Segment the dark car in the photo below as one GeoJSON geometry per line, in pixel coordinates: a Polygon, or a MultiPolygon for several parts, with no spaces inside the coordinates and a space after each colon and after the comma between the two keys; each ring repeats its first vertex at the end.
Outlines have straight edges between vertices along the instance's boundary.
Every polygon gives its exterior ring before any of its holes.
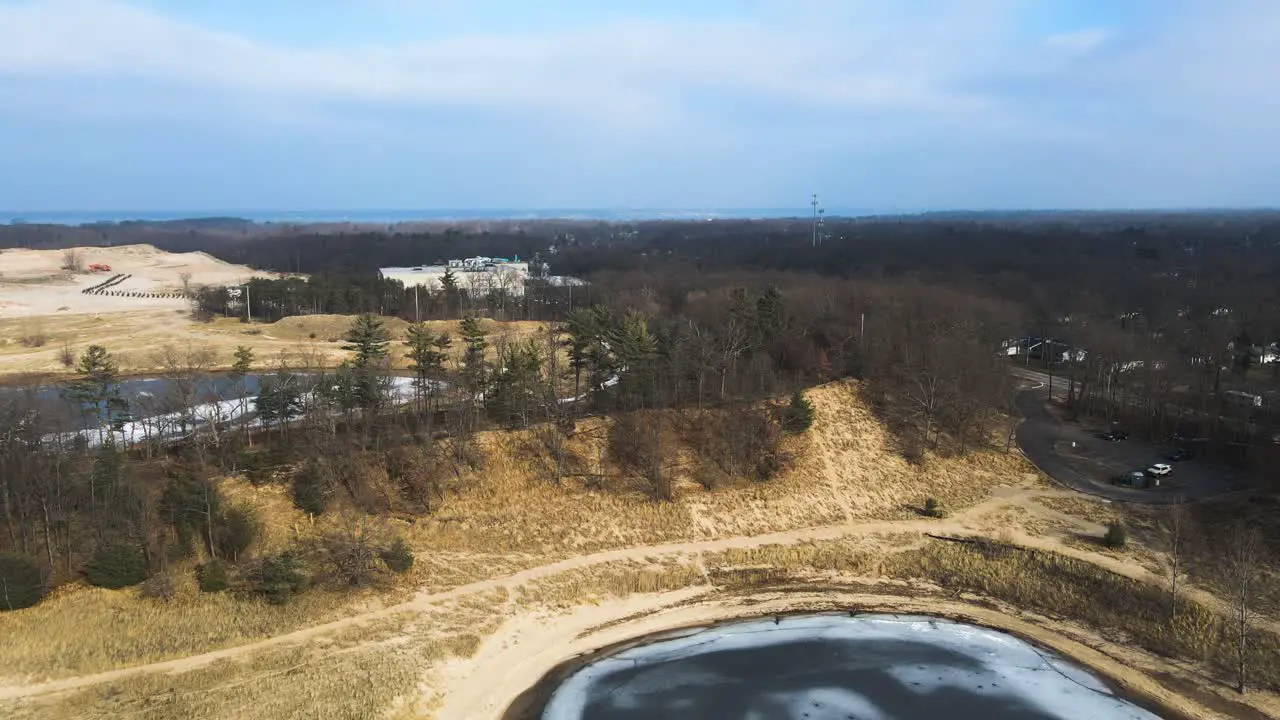
{"type": "Polygon", "coordinates": [[[1190,460],[1194,457],[1194,453],[1190,450],[1184,449],[1179,449],[1168,455],[1167,459],[1172,462],[1180,462],[1190,460]]]}
{"type": "Polygon", "coordinates": [[[1110,432],[1099,433],[1098,437],[1109,442],[1116,442],[1127,439],[1127,434],[1122,431],[1108,431],[1110,432]]]}
{"type": "Polygon", "coordinates": [[[1141,471],[1133,471],[1115,476],[1112,480],[1113,483],[1123,486],[1139,488],[1145,488],[1150,486],[1150,481],[1145,473],[1141,471]]]}

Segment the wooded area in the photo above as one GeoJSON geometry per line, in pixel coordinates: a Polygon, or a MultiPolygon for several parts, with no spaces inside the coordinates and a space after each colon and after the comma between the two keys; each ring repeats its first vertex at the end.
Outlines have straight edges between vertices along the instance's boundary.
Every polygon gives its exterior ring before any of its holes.
{"type": "MultiPolygon", "coordinates": [[[[359,313],[346,337],[349,359],[338,367],[276,367],[243,353],[233,375],[262,375],[254,412],[204,429],[178,443],[88,444],[56,431],[29,395],[11,393],[0,398],[0,498],[5,516],[0,573],[9,585],[0,607],[30,604],[51,586],[83,575],[95,583],[130,585],[159,576],[174,559],[199,556],[211,590],[232,586],[282,602],[312,579],[361,584],[406,563],[394,539],[357,529],[293,556],[255,557],[237,566],[256,531],[254,514],[219,497],[213,477],[243,471],[253,481],[287,483],[299,508],[322,514],[336,497],[369,513],[430,513],[457,464],[481,462],[470,440],[482,428],[537,427],[535,454],[547,459],[549,483],[593,465],[564,453],[565,439],[586,414],[612,415],[606,448],[623,477],[596,480],[644,490],[658,502],[671,495],[668,445],[674,433],[696,440],[711,471],[699,477],[767,480],[787,458],[779,451],[782,432],[803,432],[804,398],[783,401],[795,389],[841,377],[857,378],[909,458],[1006,442],[1014,393],[1009,361],[1044,369],[1070,382],[1074,410],[1114,420],[1161,442],[1176,434],[1261,473],[1276,468],[1280,366],[1268,352],[1280,334],[1280,222],[1271,215],[1086,222],[919,220],[830,221],[817,248],[805,221],[545,225],[486,232],[234,235],[224,231],[99,230],[98,242],[144,241],[172,250],[202,250],[227,260],[275,270],[313,272],[311,279],[256,280],[249,286],[255,322],[308,313],[359,313]],[[559,274],[583,276],[591,289],[529,286],[521,296],[497,292],[475,298],[461,285],[417,292],[374,275],[378,266],[428,262],[474,254],[540,256],[559,274]],[[414,396],[407,405],[394,402],[385,359],[390,342],[405,342],[413,362],[414,396]],[[441,337],[421,325],[392,340],[378,315],[410,319],[464,318],[460,337],[441,337]],[[494,320],[533,319],[547,324],[536,337],[510,341],[494,320]],[[458,362],[446,360],[450,344],[465,348],[458,362]]],[[[86,352],[68,397],[98,415],[120,409],[109,346],[86,352]]],[[[0,227],[0,242],[46,246],[80,238],[81,230],[0,227]]],[[[208,364],[176,358],[168,365],[176,393],[197,386],[208,364]]],[[[196,314],[230,314],[221,291],[202,292],[196,314]]]]}

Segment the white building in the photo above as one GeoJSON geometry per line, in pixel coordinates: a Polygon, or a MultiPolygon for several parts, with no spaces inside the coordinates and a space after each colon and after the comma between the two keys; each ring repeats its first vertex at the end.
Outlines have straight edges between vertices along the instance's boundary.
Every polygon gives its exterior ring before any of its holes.
{"type": "Polygon", "coordinates": [[[451,270],[459,287],[475,295],[483,295],[495,289],[520,297],[524,294],[524,281],[529,275],[529,263],[501,258],[476,257],[460,260],[451,260],[445,265],[430,265],[380,268],[381,278],[401,281],[406,288],[416,286],[437,290],[443,288],[443,277],[451,270]]]}

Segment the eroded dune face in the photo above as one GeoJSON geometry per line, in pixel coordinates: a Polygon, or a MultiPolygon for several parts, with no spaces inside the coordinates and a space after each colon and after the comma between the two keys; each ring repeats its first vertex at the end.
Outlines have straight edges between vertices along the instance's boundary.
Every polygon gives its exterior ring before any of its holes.
{"type": "Polygon", "coordinates": [[[656,717],[693,720],[788,718],[815,720],[934,718],[989,720],[1024,718],[1157,719],[1154,715],[1117,696],[1095,676],[1053,654],[1007,634],[983,628],[930,618],[875,615],[867,616],[805,616],[742,622],[688,632],[627,649],[592,663],[569,677],[553,694],[541,716],[545,720],[629,720],[656,717]]]}

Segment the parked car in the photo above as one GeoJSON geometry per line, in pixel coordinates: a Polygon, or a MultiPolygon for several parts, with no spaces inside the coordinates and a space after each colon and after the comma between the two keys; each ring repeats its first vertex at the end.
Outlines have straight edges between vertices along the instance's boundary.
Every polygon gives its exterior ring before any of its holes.
{"type": "Polygon", "coordinates": [[[1127,433],[1114,430],[1098,434],[1098,438],[1111,442],[1116,442],[1127,439],[1127,433]]]}
{"type": "Polygon", "coordinates": [[[1116,484],[1126,486],[1142,488],[1148,486],[1148,480],[1146,474],[1141,471],[1133,471],[1116,476],[1112,481],[1116,484]]]}
{"type": "Polygon", "coordinates": [[[1194,453],[1190,450],[1186,449],[1179,449],[1170,454],[1167,458],[1170,462],[1181,462],[1190,460],[1194,457],[1194,453]]]}
{"type": "Polygon", "coordinates": [[[1163,477],[1169,475],[1173,469],[1170,465],[1162,463],[1158,463],[1153,465],[1145,471],[1146,474],[1157,477],[1163,477]]]}
{"type": "Polygon", "coordinates": [[[1128,440],[1129,434],[1125,430],[1113,428],[1109,433],[1120,440],[1128,440]]]}

